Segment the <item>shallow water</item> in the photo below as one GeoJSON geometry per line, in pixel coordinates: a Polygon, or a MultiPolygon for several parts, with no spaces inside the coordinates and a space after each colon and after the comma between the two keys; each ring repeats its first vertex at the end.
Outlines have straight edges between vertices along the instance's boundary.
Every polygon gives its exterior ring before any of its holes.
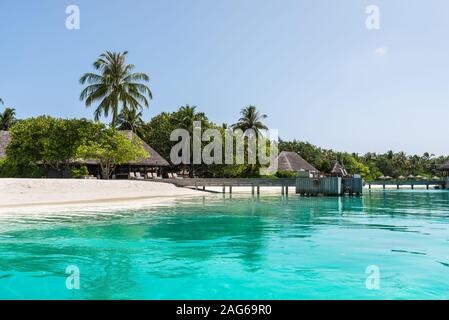
{"type": "Polygon", "coordinates": [[[259,199],[246,197],[199,199],[173,206],[123,212],[101,212],[95,213],[69,212],[62,214],[20,215],[5,215],[0,218],[0,299],[449,299],[449,191],[372,191],[359,198],[314,198],[263,196],[259,199]],[[66,286],[68,265],[79,269],[80,289],[69,290],[66,286]],[[379,270],[379,283],[375,273],[365,273],[379,270]]]}

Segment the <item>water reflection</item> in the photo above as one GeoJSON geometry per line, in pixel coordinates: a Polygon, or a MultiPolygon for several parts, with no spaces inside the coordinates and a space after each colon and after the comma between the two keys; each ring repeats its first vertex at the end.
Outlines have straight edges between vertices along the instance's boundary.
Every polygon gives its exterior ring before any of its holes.
{"type": "MultiPolygon", "coordinates": [[[[255,286],[266,286],[283,292],[300,285],[315,285],[309,281],[318,281],[329,273],[329,267],[341,263],[347,263],[341,270],[353,269],[357,260],[366,259],[369,264],[373,257],[399,265],[405,257],[425,260],[429,264],[442,267],[447,272],[448,255],[440,251],[448,243],[449,192],[402,192],[371,192],[362,197],[321,197],[273,196],[220,198],[200,198],[189,204],[132,211],[94,214],[68,213],[61,215],[48,214],[28,217],[3,217],[0,221],[0,284],[13,283],[16,290],[20,290],[20,284],[40,283],[50,288],[49,293],[58,292],[60,298],[124,299],[156,297],[175,291],[178,284],[196,287],[199,297],[206,288],[198,284],[216,283],[218,292],[226,291],[229,279],[236,281],[235,286],[249,285],[245,279],[253,278],[259,282],[255,286]],[[83,290],[76,295],[61,289],[65,282],[65,267],[71,263],[81,267],[83,290]],[[342,255],[348,251],[360,253],[347,260],[342,255]]],[[[355,280],[346,274],[332,275],[345,283],[355,280]]],[[[392,272],[388,277],[400,281],[392,272]]],[[[290,298],[296,297],[292,291],[290,298]]]]}

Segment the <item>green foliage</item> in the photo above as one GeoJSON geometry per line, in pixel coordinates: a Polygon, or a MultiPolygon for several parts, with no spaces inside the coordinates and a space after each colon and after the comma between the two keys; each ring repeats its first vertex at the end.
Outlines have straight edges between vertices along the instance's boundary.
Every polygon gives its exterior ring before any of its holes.
{"type": "Polygon", "coordinates": [[[8,131],[16,122],[17,121],[15,117],[15,109],[9,108],[5,108],[3,112],[1,113],[0,114],[0,130],[3,130],[8,131]]]}
{"type": "Polygon", "coordinates": [[[92,73],[86,73],[80,79],[80,84],[89,84],[80,95],[80,100],[85,100],[86,107],[90,106],[94,103],[99,102],[94,114],[96,121],[103,115],[108,116],[110,111],[112,114],[112,126],[116,127],[119,114],[125,114],[129,111],[135,112],[149,106],[149,99],[152,99],[152,94],[150,90],[144,83],[149,81],[149,76],[144,73],[133,73],[134,65],[130,64],[126,64],[127,51],[121,53],[111,52],[107,51],[101,55],[93,65],[98,74],[92,73]]]}
{"type": "Polygon", "coordinates": [[[99,128],[92,137],[84,144],[78,147],[76,154],[77,158],[88,159],[95,159],[99,160],[103,179],[109,179],[112,172],[116,166],[125,163],[135,161],[141,158],[149,156],[138,139],[134,138],[131,140],[124,134],[112,128],[109,129],[99,128]]]}
{"type": "Polygon", "coordinates": [[[9,176],[7,170],[7,160],[2,158],[0,158],[0,178],[8,177],[9,176]]]}
{"type": "Polygon", "coordinates": [[[430,177],[442,174],[438,170],[439,166],[449,159],[448,157],[436,157],[426,152],[422,156],[416,155],[407,155],[403,152],[397,152],[389,151],[385,154],[369,153],[362,156],[354,153],[337,152],[332,150],[322,149],[307,142],[303,142],[295,140],[291,141],[279,141],[279,151],[290,151],[299,152],[303,158],[325,174],[331,172],[333,161],[338,160],[343,163],[349,173],[354,174],[360,174],[366,181],[378,179],[382,175],[389,176],[396,178],[400,176],[407,176],[411,174],[415,176],[420,175],[430,177]]]}
{"type": "Polygon", "coordinates": [[[295,178],[297,175],[297,173],[295,172],[279,170],[278,172],[277,170],[276,177],[281,178],[295,178]]]}
{"type": "Polygon", "coordinates": [[[124,109],[120,114],[118,117],[118,122],[119,130],[127,130],[132,131],[137,134],[141,137],[143,136],[143,129],[144,123],[142,119],[142,111],[138,111],[134,109],[130,110],[124,109]]]}
{"type": "Polygon", "coordinates": [[[240,129],[244,131],[251,129],[258,134],[262,130],[268,130],[267,126],[261,121],[267,118],[267,115],[258,113],[259,112],[255,106],[249,106],[241,109],[241,117],[235,125],[231,126],[236,129],[240,129]]]}
{"type": "Polygon", "coordinates": [[[13,177],[41,177],[44,173],[44,168],[49,167],[59,171],[68,168],[70,162],[74,157],[78,146],[91,137],[94,129],[103,125],[95,124],[84,119],[79,120],[75,119],[71,120],[59,119],[46,116],[41,116],[36,118],[31,118],[18,122],[11,130],[11,141],[7,149],[7,160],[8,174],[13,177]]]}
{"type": "Polygon", "coordinates": [[[89,175],[89,173],[88,168],[84,165],[77,167],[71,167],[70,170],[71,177],[77,179],[81,179],[89,175]]]}

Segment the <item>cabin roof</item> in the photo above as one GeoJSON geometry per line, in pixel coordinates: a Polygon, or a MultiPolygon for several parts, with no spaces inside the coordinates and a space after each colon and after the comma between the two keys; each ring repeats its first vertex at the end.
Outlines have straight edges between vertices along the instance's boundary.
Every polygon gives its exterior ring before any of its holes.
{"type": "Polygon", "coordinates": [[[287,151],[282,151],[276,160],[277,164],[277,170],[275,166],[276,163],[272,165],[267,169],[268,173],[274,173],[277,171],[287,171],[295,172],[302,171],[319,172],[319,170],[314,167],[300,156],[298,153],[287,151]]]}
{"type": "MultiPolygon", "coordinates": [[[[129,163],[130,165],[153,166],[170,166],[169,162],[166,160],[150,146],[137,136],[134,132],[130,131],[122,131],[131,141],[135,137],[141,142],[143,147],[147,152],[149,156],[138,160],[134,162],[129,163]]],[[[0,131],[0,158],[6,157],[6,149],[11,139],[10,133],[7,131],[0,131]]],[[[88,160],[75,161],[78,163],[94,165],[99,163],[98,160],[92,159],[86,159],[88,160]]]]}
{"type": "Polygon", "coordinates": [[[11,139],[10,133],[7,131],[0,131],[0,159],[6,157],[6,149],[11,139]]]}
{"type": "Polygon", "coordinates": [[[348,174],[344,166],[337,161],[336,160],[331,171],[331,174],[336,175],[340,175],[344,177],[348,175],[348,174]]]}
{"type": "MultiPolygon", "coordinates": [[[[131,140],[134,138],[138,139],[142,144],[142,145],[145,150],[150,156],[144,158],[140,158],[139,160],[128,163],[128,165],[145,166],[156,166],[160,167],[165,166],[170,166],[170,163],[166,160],[150,146],[131,130],[122,130],[121,133],[125,134],[128,139],[131,140]]],[[[89,165],[94,165],[99,163],[99,161],[95,159],[87,159],[85,160],[78,160],[75,162],[89,165]]]]}

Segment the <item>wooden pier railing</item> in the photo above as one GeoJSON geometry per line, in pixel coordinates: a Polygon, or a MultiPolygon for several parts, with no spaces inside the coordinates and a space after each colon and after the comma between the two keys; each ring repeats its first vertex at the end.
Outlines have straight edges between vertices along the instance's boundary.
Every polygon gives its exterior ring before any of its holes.
{"type": "Polygon", "coordinates": [[[260,194],[260,187],[281,187],[281,194],[288,194],[290,187],[295,187],[295,194],[308,195],[332,195],[353,194],[361,195],[362,191],[362,180],[350,178],[325,177],[316,179],[308,178],[285,178],[277,179],[255,178],[190,178],[165,180],[164,182],[172,183],[180,187],[194,187],[197,189],[201,188],[204,190],[208,187],[221,187],[224,194],[227,188],[231,194],[233,187],[251,187],[252,193],[260,194]]]}
{"type": "Polygon", "coordinates": [[[391,180],[387,181],[375,181],[367,182],[370,190],[372,186],[382,186],[384,190],[388,186],[396,186],[396,189],[400,189],[403,186],[407,186],[413,189],[417,186],[425,186],[427,190],[428,189],[432,186],[437,186],[443,188],[447,187],[446,186],[446,181],[444,180],[391,180]]]}

